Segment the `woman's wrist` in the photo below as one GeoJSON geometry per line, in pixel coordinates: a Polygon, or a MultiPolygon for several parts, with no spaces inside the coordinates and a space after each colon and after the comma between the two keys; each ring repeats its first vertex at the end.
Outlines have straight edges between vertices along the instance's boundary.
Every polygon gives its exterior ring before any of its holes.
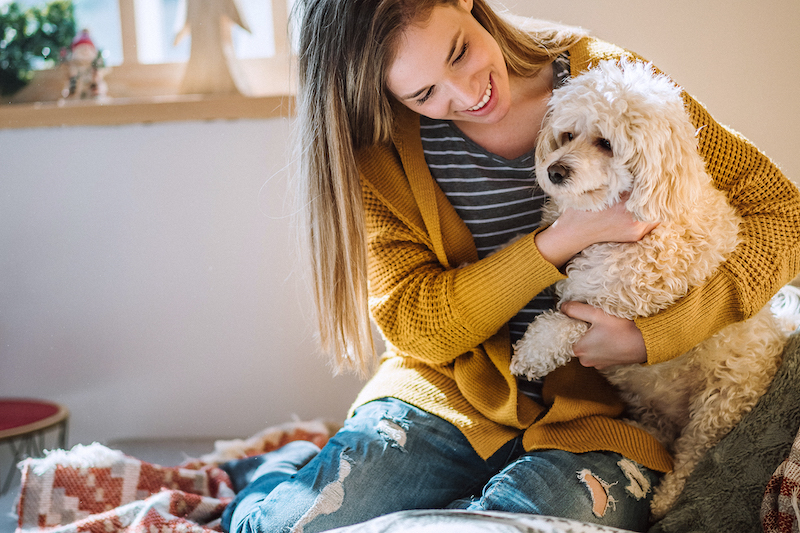
{"type": "Polygon", "coordinates": [[[534,241],[542,257],[559,269],[560,269],[574,256],[584,249],[588,245],[580,241],[580,232],[566,231],[563,225],[558,225],[558,219],[555,223],[536,234],[534,241]]]}

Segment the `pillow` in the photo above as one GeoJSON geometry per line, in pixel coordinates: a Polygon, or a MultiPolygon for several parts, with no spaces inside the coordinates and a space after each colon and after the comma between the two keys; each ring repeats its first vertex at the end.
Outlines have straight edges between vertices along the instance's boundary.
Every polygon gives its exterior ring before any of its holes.
{"type": "Polygon", "coordinates": [[[604,526],[600,526],[567,519],[526,514],[489,511],[439,510],[422,510],[401,511],[378,517],[363,523],[331,530],[326,533],[631,533],[620,529],[604,526]]]}

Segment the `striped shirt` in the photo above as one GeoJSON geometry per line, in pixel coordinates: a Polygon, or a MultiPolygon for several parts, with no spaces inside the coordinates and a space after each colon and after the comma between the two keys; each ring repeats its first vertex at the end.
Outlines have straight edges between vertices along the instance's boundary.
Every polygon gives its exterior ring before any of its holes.
{"type": "MultiPolygon", "coordinates": [[[[492,153],[468,139],[451,121],[431,119],[423,116],[420,122],[423,149],[430,172],[473,235],[479,256],[482,259],[507,243],[517,235],[529,233],[537,228],[541,221],[541,211],[546,198],[535,179],[533,151],[511,161],[492,153]]],[[[539,314],[555,306],[555,296],[552,289],[547,289],[532,300],[509,321],[512,344],[522,337],[531,321],[539,314]]],[[[569,58],[563,55],[554,64],[554,86],[560,85],[569,75],[569,58]]],[[[525,392],[541,402],[541,382],[525,384],[525,392]]]]}

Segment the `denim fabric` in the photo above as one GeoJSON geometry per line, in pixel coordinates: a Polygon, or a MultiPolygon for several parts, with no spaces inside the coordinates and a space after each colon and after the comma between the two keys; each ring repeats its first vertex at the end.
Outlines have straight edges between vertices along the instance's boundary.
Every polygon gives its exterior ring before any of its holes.
{"type": "Polygon", "coordinates": [[[398,400],[389,398],[362,405],[321,451],[308,442],[292,443],[259,458],[232,462],[222,466],[233,476],[236,487],[246,484],[226,510],[222,521],[223,529],[238,533],[317,532],[360,522],[395,511],[411,509],[459,508],[524,512],[571,518],[639,531],[646,527],[651,492],[644,492],[657,481],[656,474],[613,453],[601,452],[574,454],[553,450],[524,453],[517,438],[486,460],[481,459],[458,429],[448,422],[398,400]]]}

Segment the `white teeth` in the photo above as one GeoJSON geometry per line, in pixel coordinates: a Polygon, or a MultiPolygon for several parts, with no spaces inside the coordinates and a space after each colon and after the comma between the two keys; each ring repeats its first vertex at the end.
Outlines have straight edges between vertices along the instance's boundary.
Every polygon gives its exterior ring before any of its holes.
{"type": "Polygon", "coordinates": [[[492,85],[490,81],[486,90],[483,97],[479,103],[472,107],[467,109],[469,111],[476,111],[480,109],[487,104],[491,97],[492,89],[492,85]]]}

